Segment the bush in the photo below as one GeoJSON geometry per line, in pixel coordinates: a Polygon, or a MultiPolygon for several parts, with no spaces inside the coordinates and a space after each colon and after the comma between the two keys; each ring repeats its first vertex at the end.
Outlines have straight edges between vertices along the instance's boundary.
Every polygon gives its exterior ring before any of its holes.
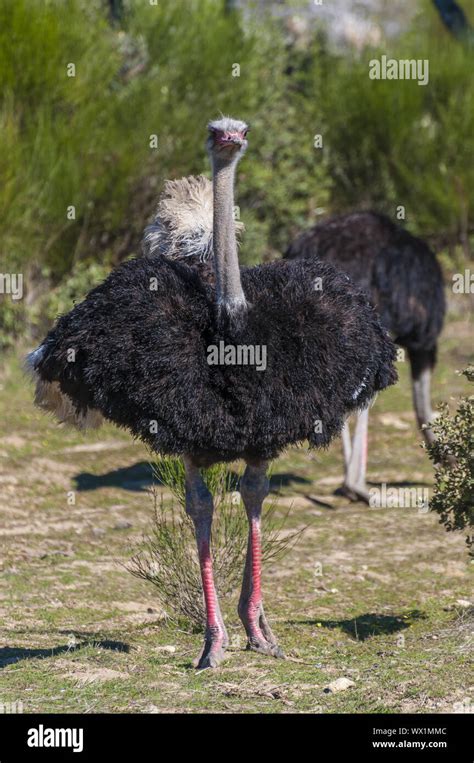
{"type": "MultiPolygon", "coordinates": [[[[474,558],[474,395],[461,398],[456,412],[451,417],[447,403],[440,406],[441,414],[432,427],[437,441],[428,448],[430,458],[436,464],[444,464],[447,455],[453,455],[457,462],[454,467],[440,466],[436,468],[434,493],[430,505],[431,510],[436,511],[440,516],[440,522],[449,530],[468,530],[467,542],[471,554],[474,558]]],[[[462,372],[470,382],[474,383],[474,366],[471,365],[462,372]]]]}
{"type": "MultiPolygon", "coordinates": [[[[251,264],[272,255],[286,244],[285,230],[290,220],[302,225],[310,217],[313,152],[311,144],[293,140],[299,125],[298,98],[287,93],[285,70],[287,55],[282,37],[271,22],[241,25],[238,15],[225,14],[222,0],[187,0],[185,13],[182,3],[164,0],[156,5],[129,3],[122,30],[108,24],[104,1],[52,0],[47,3],[11,0],[0,7],[0,125],[3,141],[0,163],[0,225],[2,272],[22,272],[30,295],[27,306],[0,300],[0,327],[5,335],[18,334],[29,319],[29,310],[41,278],[45,284],[39,293],[68,279],[71,273],[94,262],[108,269],[126,256],[138,253],[141,233],[154,208],[164,178],[209,171],[204,145],[206,122],[221,112],[241,115],[253,124],[253,150],[241,165],[238,195],[248,233],[241,254],[243,263],[251,264]],[[150,146],[150,136],[158,135],[158,149],[150,146]],[[75,65],[75,77],[68,77],[66,66],[75,65]],[[232,76],[235,63],[241,66],[240,76],[232,76]],[[293,188],[294,202],[286,189],[293,188]]],[[[315,171],[325,185],[322,168],[315,171]]]]}
{"type": "MultiPolygon", "coordinates": [[[[154,490],[155,516],[151,534],[145,537],[139,549],[135,551],[128,568],[133,575],[150,582],[155,586],[161,606],[169,614],[184,618],[201,631],[205,624],[205,614],[193,522],[184,511],[185,498],[184,467],[181,460],[164,456],[154,467],[155,477],[172,492],[176,502],[167,508],[154,490]]],[[[203,471],[204,479],[214,498],[214,516],[212,532],[212,550],[215,584],[219,597],[224,600],[236,592],[242,580],[247,545],[248,525],[245,511],[238,492],[239,476],[229,470],[225,464],[219,464],[203,471]]],[[[302,531],[281,534],[287,515],[277,523],[275,516],[276,504],[275,500],[263,511],[262,524],[262,558],[263,564],[283,555],[293,546],[302,531]]]]}
{"type": "MultiPolygon", "coordinates": [[[[275,100],[281,105],[284,98],[284,46],[271,24],[241,28],[236,16],[224,14],[222,0],[189,0],[185,5],[165,0],[156,5],[130,4],[125,30],[118,30],[108,25],[103,2],[86,3],[82,0],[53,0],[47,4],[22,0],[5,3],[0,11],[0,75],[3,95],[0,112],[5,144],[0,161],[0,220],[6,268],[26,270],[31,261],[48,267],[57,282],[82,260],[107,256],[107,265],[138,250],[138,241],[164,178],[209,170],[204,144],[206,122],[221,111],[241,115],[251,121],[275,100]],[[67,77],[66,64],[75,64],[75,77],[67,77]],[[158,149],[150,147],[150,136],[158,135],[158,149]],[[67,219],[67,207],[75,206],[75,219],[67,219]],[[241,64],[240,76],[232,76],[232,66],[241,64]],[[126,250],[120,245],[126,233],[128,241],[126,250]]],[[[269,171],[274,169],[275,146],[268,150],[273,138],[282,136],[283,116],[273,125],[265,118],[255,121],[255,149],[246,163],[247,174],[251,164],[263,165],[262,153],[268,167],[259,182],[272,194],[269,171]],[[259,128],[265,140],[259,141],[259,128]]]]}
{"type": "Polygon", "coordinates": [[[474,204],[474,169],[471,159],[474,124],[474,95],[471,85],[472,49],[463,45],[443,28],[430,2],[425,2],[421,12],[415,17],[410,30],[399,38],[384,41],[378,46],[339,55],[321,55],[315,50],[306,76],[305,87],[308,98],[312,87],[323,96],[313,103],[325,128],[325,150],[332,183],[331,206],[336,209],[373,206],[394,216],[398,205],[405,205],[407,225],[423,235],[444,232],[450,233],[454,241],[466,238],[469,228],[468,211],[474,204]],[[421,87],[414,81],[373,80],[369,78],[369,61],[383,56],[398,59],[429,59],[429,84],[421,87]]]}

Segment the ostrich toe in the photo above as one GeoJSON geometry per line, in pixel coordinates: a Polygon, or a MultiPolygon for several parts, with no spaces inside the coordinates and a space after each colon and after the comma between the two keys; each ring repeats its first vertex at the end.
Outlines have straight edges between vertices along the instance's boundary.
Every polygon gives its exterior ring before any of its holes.
{"type": "Polygon", "coordinates": [[[217,668],[225,657],[226,642],[221,633],[216,635],[206,636],[205,642],[202,650],[199,656],[194,662],[194,667],[198,670],[203,670],[209,668],[217,668]]]}

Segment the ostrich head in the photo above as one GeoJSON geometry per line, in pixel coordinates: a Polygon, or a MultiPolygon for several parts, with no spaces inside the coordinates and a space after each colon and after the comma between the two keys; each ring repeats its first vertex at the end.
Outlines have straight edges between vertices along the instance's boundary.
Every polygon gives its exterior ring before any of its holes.
{"type": "Polygon", "coordinates": [[[211,121],[208,125],[209,136],[206,145],[209,153],[212,159],[217,159],[221,162],[225,162],[238,161],[244,153],[248,144],[246,137],[249,129],[248,125],[244,121],[233,119],[229,117],[224,117],[217,120],[211,121]]]}

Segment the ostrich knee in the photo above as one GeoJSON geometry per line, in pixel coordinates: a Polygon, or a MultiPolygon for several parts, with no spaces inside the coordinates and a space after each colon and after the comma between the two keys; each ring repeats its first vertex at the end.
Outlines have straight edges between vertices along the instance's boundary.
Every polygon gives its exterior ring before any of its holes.
{"type": "Polygon", "coordinates": [[[342,495],[352,501],[356,501],[360,500],[369,503],[369,495],[366,483],[367,451],[368,429],[368,408],[357,413],[356,421],[353,439],[351,444],[349,427],[347,421],[342,432],[343,447],[345,466],[345,471],[344,484],[336,490],[336,494],[342,495]]]}
{"type": "Polygon", "coordinates": [[[253,518],[258,521],[260,520],[262,505],[269,492],[269,480],[267,476],[267,462],[262,462],[256,465],[248,464],[241,481],[240,490],[242,499],[250,522],[253,518]]]}
{"type": "Polygon", "coordinates": [[[435,439],[432,430],[429,426],[435,417],[431,405],[431,376],[436,360],[436,346],[430,350],[408,350],[411,370],[413,403],[415,411],[418,426],[421,431],[427,445],[433,443],[435,439]]]}
{"type": "Polygon", "coordinates": [[[341,434],[343,453],[345,472],[346,476],[348,470],[351,457],[352,449],[350,430],[349,423],[347,418],[344,424],[341,434]]]}
{"type": "Polygon", "coordinates": [[[246,559],[241,593],[238,608],[238,612],[247,633],[249,649],[278,657],[284,657],[283,653],[279,647],[268,623],[263,609],[261,585],[261,559],[262,555],[261,540],[261,516],[262,504],[269,491],[269,481],[266,474],[267,468],[267,462],[260,462],[256,464],[248,464],[242,478],[240,491],[245,507],[249,524],[249,532],[246,559]]]}
{"type": "MultiPolygon", "coordinates": [[[[429,352],[417,351],[409,351],[411,367],[413,400],[417,423],[422,433],[426,445],[430,447],[436,440],[435,436],[430,425],[434,420],[436,416],[431,407],[431,380],[432,372],[436,359],[436,347],[429,352]]],[[[456,458],[450,454],[447,454],[442,462],[444,466],[454,467],[457,463],[456,458]]]]}
{"type": "Polygon", "coordinates": [[[213,512],[213,499],[198,469],[189,458],[185,458],[186,488],[186,511],[194,523],[206,613],[206,624],[205,643],[197,664],[198,669],[217,666],[222,659],[224,650],[229,642],[220,609],[215,588],[210,547],[213,512]]]}
{"type": "Polygon", "coordinates": [[[429,424],[433,422],[434,416],[431,405],[431,368],[424,368],[417,376],[413,376],[412,382],[413,400],[417,422],[427,445],[429,445],[434,442],[435,438],[429,424]]]}

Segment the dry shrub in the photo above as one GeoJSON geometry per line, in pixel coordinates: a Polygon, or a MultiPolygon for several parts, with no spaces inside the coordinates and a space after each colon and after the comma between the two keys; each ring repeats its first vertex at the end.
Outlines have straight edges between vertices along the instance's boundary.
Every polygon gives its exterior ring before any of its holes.
{"type": "MultiPolygon", "coordinates": [[[[183,617],[200,630],[204,628],[205,614],[193,522],[184,512],[185,496],[185,477],[183,463],[178,459],[164,457],[153,466],[155,477],[172,492],[175,500],[168,506],[155,488],[153,492],[154,506],[154,521],[151,529],[131,558],[128,569],[133,575],[154,584],[161,605],[169,616],[183,617]]],[[[212,553],[216,588],[220,599],[227,599],[238,590],[242,578],[247,545],[248,529],[247,518],[238,490],[240,475],[232,472],[226,464],[218,464],[202,472],[208,488],[214,497],[215,510],[212,531],[212,553]]],[[[288,532],[283,530],[289,511],[280,519],[276,518],[277,501],[273,500],[262,512],[262,558],[263,564],[280,557],[293,547],[303,530],[288,532]]]]}

